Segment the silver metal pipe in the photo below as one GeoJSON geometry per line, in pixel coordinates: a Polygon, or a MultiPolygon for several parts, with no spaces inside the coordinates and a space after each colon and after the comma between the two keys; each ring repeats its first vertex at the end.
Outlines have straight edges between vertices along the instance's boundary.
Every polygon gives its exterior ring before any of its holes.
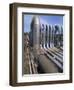
{"type": "Polygon", "coordinates": [[[40,33],[41,41],[41,47],[44,47],[44,28],[45,30],[44,24],[41,24],[41,35],[40,33]]]}
{"type": "Polygon", "coordinates": [[[49,26],[47,24],[47,48],[49,48],[49,26]]]}
{"type": "Polygon", "coordinates": [[[50,36],[50,48],[53,48],[54,46],[54,28],[51,24],[50,36]]]}
{"type": "Polygon", "coordinates": [[[47,48],[45,46],[45,36],[46,30],[44,25],[43,37],[43,48],[47,48]]]}
{"type": "Polygon", "coordinates": [[[36,49],[38,49],[40,44],[39,40],[40,30],[40,21],[39,16],[34,16],[31,23],[31,28],[33,32],[33,47],[36,49]]]}
{"type": "Polygon", "coordinates": [[[42,68],[43,72],[46,73],[58,73],[58,67],[48,58],[44,55],[41,54],[41,56],[40,54],[38,60],[40,68],[42,68]]]}

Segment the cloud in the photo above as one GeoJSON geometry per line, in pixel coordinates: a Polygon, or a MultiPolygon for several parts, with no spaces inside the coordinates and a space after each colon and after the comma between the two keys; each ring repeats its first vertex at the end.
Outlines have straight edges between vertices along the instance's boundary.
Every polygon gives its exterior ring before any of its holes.
{"type": "Polygon", "coordinates": [[[49,25],[49,24],[45,19],[44,21],[41,17],[40,20],[41,25],[42,24],[46,24],[49,25]]]}

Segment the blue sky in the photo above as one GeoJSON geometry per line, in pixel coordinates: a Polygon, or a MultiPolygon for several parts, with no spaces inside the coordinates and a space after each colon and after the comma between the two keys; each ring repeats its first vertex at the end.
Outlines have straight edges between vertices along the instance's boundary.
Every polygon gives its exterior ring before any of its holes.
{"type": "MultiPolygon", "coordinates": [[[[57,15],[39,15],[40,21],[42,23],[46,23],[52,25],[58,24],[63,25],[63,16],[57,15]]],[[[30,30],[30,26],[32,19],[34,15],[26,14],[24,14],[24,32],[29,32],[30,30]]]]}

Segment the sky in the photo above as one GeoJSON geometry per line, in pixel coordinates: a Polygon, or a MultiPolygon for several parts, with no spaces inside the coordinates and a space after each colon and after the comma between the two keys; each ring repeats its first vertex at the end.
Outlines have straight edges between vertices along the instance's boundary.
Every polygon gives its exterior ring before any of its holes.
{"type": "MultiPolygon", "coordinates": [[[[39,15],[40,21],[40,23],[54,25],[56,24],[63,25],[63,16],[59,15],[39,15]]],[[[24,14],[24,32],[30,32],[30,26],[32,19],[34,15],[30,14],[32,15],[28,14],[24,14]]]]}

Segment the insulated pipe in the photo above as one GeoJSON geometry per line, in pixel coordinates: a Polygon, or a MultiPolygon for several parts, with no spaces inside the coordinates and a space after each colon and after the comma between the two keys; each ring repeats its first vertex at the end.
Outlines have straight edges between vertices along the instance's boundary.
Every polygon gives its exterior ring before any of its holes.
{"type": "Polygon", "coordinates": [[[49,26],[47,24],[47,48],[49,48],[49,26]]]}
{"type": "Polygon", "coordinates": [[[42,41],[42,28],[40,26],[40,36],[39,34],[40,40],[40,46],[41,50],[43,45],[42,44],[43,39],[42,41]]]}
{"type": "Polygon", "coordinates": [[[48,58],[44,55],[41,54],[41,56],[40,54],[38,58],[39,68],[42,69],[42,72],[47,73],[58,73],[58,67],[48,58]]]}
{"type": "Polygon", "coordinates": [[[61,38],[60,46],[63,46],[63,26],[61,26],[61,33],[60,36],[61,34],[60,40],[61,38]]]}
{"type": "Polygon", "coordinates": [[[55,34],[54,39],[54,43],[55,47],[59,47],[60,45],[60,25],[55,25],[54,28],[54,36],[55,34]]]}
{"type": "Polygon", "coordinates": [[[48,28],[46,23],[45,28],[45,46],[47,49],[47,34],[48,28]]]}
{"type": "Polygon", "coordinates": [[[33,47],[36,49],[38,49],[40,44],[39,40],[40,30],[40,21],[39,16],[35,15],[32,20],[31,24],[31,28],[33,32],[33,47]]]}
{"type": "Polygon", "coordinates": [[[45,36],[46,30],[44,25],[43,37],[43,48],[47,49],[46,48],[45,45],[45,36]]]}
{"type": "Polygon", "coordinates": [[[40,33],[41,39],[41,46],[44,47],[44,27],[45,29],[44,24],[41,24],[41,35],[40,33]]]}
{"type": "Polygon", "coordinates": [[[50,48],[53,48],[54,46],[54,28],[51,24],[50,36],[50,48]]]}
{"type": "Polygon", "coordinates": [[[51,38],[50,40],[51,36],[51,26],[50,24],[48,30],[49,28],[48,32],[49,30],[49,38],[48,36],[49,40],[49,48],[50,46],[50,42],[51,38]]]}

